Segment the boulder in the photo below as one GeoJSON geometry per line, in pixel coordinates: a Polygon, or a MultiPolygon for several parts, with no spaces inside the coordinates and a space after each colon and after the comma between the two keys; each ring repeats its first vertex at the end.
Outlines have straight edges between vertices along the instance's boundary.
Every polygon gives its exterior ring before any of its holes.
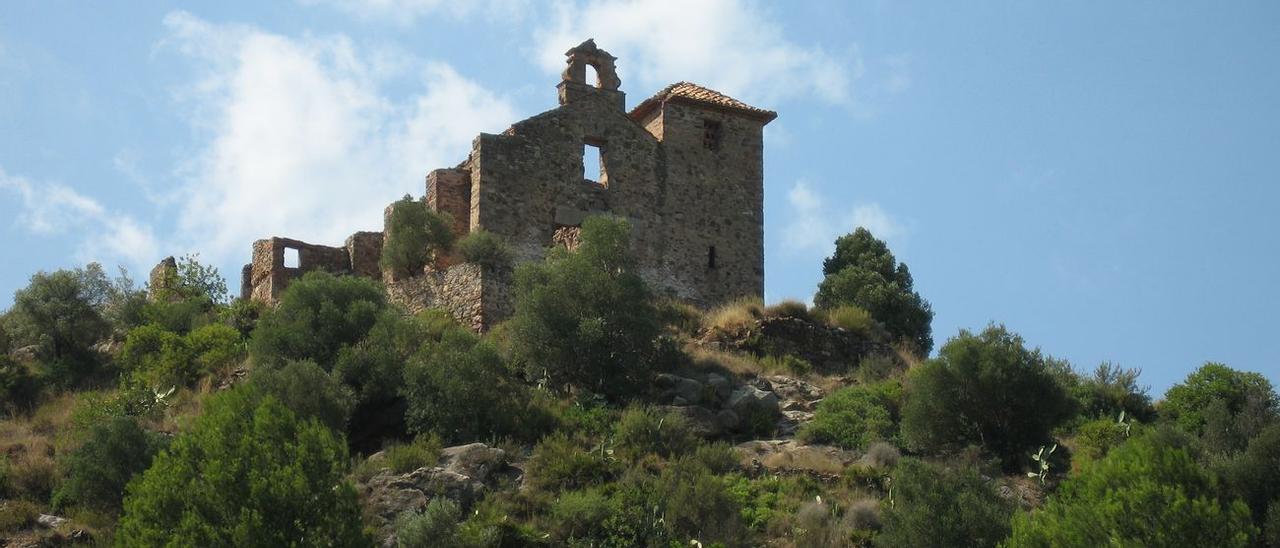
{"type": "Polygon", "coordinates": [[[696,404],[702,402],[703,390],[703,385],[695,380],[682,377],[678,379],[674,388],[676,395],[691,404],[696,404]]]}
{"type": "Polygon", "coordinates": [[[46,514],[40,514],[36,520],[37,524],[43,527],[51,529],[56,529],[67,523],[69,520],[65,518],[54,515],[46,514]]]}
{"type": "Polygon", "coordinates": [[[775,393],[752,386],[743,386],[734,391],[728,398],[726,407],[734,411],[740,417],[756,409],[777,412],[779,400],[775,393]]]}

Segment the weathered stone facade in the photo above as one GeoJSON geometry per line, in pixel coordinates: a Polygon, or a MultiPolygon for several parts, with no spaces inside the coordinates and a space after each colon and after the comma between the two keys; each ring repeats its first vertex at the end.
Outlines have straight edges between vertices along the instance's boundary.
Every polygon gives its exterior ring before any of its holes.
{"type": "MultiPolygon", "coordinates": [[[[458,236],[483,228],[509,243],[516,263],[541,259],[550,245],[577,245],[577,229],[587,215],[608,214],[625,218],[632,224],[632,248],[641,276],[660,292],[705,307],[743,296],[763,295],[763,128],[777,114],[752,107],[714,91],[690,83],[673,84],[627,113],[614,58],[590,40],[566,52],[567,67],[557,88],[560,106],[515,124],[501,134],[479,134],[468,157],[456,167],[431,171],[426,180],[425,204],[433,210],[449,214],[458,236]],[[591,147],[599,152],[600,173],[584,173],[584,159],[591,147]],[[598,82],[586,82],[586,66],[594,67],[598,82]]],[[[465,324],[483,329],[510,313],[509,275],[481,271],[473,265],[443,265],[407,280],[387,281],[392,299],[414,310],[432,306],[447,308],[465,324]]],[[[277,238],[256,242],[247,295],[260,300],[274,300],[284,286],[302,272],[316,268],[382,279],[376,263],[382,237],[377,233],[361,233],[348,240],[346,248],[332,248],[277,238]],[[302,263],[291,269],[282,265],[282,248],[299,249],[302,263]]]]}

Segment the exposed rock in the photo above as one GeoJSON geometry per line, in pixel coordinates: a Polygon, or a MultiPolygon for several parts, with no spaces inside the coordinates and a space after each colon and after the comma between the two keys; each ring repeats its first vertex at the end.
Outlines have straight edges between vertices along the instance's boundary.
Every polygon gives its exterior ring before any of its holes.
{"type": "Polygon", "coordinates": [[[680,378],[677,383],[674,389],[678,396],[682,398],[687,402],[692,404],[696,404],[702,402],[703,390],[703,385],[695,380],[687,378],[680,378]]]}
{"type": "Polygon", "coordinates": [[[789,437],[794,436],[800,427],[813,419],[814,413],[806,411],[784,409],[778,424],[778,436],[789,437]]]}
{"type": "Polygon", "coordinates": [[[37,360],[39,353],[39,347],[36,345],[30,345],[12,350],[8,356],[15,361],[21,363],[31,363],[37,360]]]}
{"type": "Polygon", "coordinates": [[[715,396],[717,401],[726,401],[732,392],[732,383],[725,376],[713,373],[707,376],[707,385],[715,396]]]}
{"type": "MultiPolygon", "coordinates": [[[[408,511],[421,511],[433,498],[442,497],[455,501],[466,513],[483,495],[484,489],[504,477],[509,477],[519,471],[509,466],[505,451],[477,443],[443,449],[436,466],[423,467],[406,474],[396,474],[386,467],[357,487],[384,545],[394,545],[394,521],[401,514],[408,511]]],[[[374,454],[368,460],[381,460],[380,454],[374,454]]]]}
{"type": "Polygon", "coordinates": [[[227,374],[227,376],[221,379],[216,387],[220,391],[229,389],[247,378],[248,374],[248,369],[242,366],[236,368],[227,374]]]}
{"type": "Polygon", "coordinates": [[[46,514],[40,514],[36,520],[37,524],[43,527],[51,529],[56,529],[67,523],[69,520],[65,518],[54,515],[46,514]]]}
{"type": "Polygon", "coordinates": [[[793,440],[754,440],[737,445],[735,449],[739,456],[744,467],[750,470],[765,470],[775,473],[801,473],[828,480],[836,478],[849,465],[857,461],[860,456],[858,452],[822,445],[803,445],[793,440]]]}
{"type": "Polygon", "coordinates": [[[816,405],[825,395],[825,391],[815,385],[801,380],[783,376],[769,376],[768,379],[773,391],[782,401],[780,407],[784,410],[813,411],[816,405]]]}
{"type": "Polygon", "coordinates": [[[760,389],[753,386],[744,386],[734,391],[727,400],[727,407],[735,412],[740,416],[751,412],[755,409],[776,410],[778,406],[778,396],[772,392],[760,389]]]}

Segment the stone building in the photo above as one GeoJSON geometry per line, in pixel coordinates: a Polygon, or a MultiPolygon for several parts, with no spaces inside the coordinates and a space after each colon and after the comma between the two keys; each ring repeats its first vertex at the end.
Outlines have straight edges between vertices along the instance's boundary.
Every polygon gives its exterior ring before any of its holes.
{"type": "MultiPolygon", "coordinates": [[[[640,275],[658,291],[704,307],[742,296],[763,295],[763,127],[777,115],[687,81],[670,85],[627,112],[613,57],[589,40],[566,52],[567,66],[558,85],[559,107],[516,123],[501,134],[479,134],[468,157],[454,168],[437,169],[427,174],[425,200],[429,208],[450,214],[457,235],[484,228],[509,243],[516,262],[539,260],[550,245],[572,245],[583,218],[600,213],[624,217],[632,224],[632,248],[640,275]],[[587,82],[588,67],[595,70],[595,82],[587,82]]],[[[383,279],[378,266],[382,234],[363,232],[353,235],[343,247],[318,246],[278,237],[254,242],[252,263],[243,270],[242,295],[270,302],[301,272],[316,269],[383,279]],[[286,265],[288,254],[297,259],[286,265]]],[[[468,263],[432,268],[407,280],[385,279],[390,297],[413,310],[433,306],[447,309],[465,324],[481,330],[510,314],[508,272],[491,272],[468,263]]]]}

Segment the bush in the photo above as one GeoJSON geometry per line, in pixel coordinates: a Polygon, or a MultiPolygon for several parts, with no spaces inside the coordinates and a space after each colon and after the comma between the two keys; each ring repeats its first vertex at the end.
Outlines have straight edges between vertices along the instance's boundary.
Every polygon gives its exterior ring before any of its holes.
{"type": "Polygon", "coordinates": [[[243,545],[266,546],[303,545],[366,546],[370,541],[362,535],[360,510],[354,489],[343,478],[348,460],[346,446],[317,421],[301,422],[272,396],[259,399],[252,389],[243,385],[208,399],[204,412],[189,431],[182,433],[142,476],[129,484],[116,541],[122,545],[243,545]]]}
{"type": "Polygon", "coordinates": [[[52,451],[34,451],[29,446],[25,452],[0,457],[0,496],[7,498],[18,498],[36,501],[48,501],[58,486],[59,478],[56,464],[51,456],[52,451]]]}
{"type": "Polygon", "coordinates": [[[899,464],[893,477],[893,503],[883,515],[883,529],[875,541],[877,546],[947,547],[960,546],[994,546],[1008,535],[1010,517],[1013,511],[1011,503],[1001,498],[990,483],[971,470],[951,470],[913,459],[906,459],[899,464]]]}
{"type": "Polygon", "coordinates": [[[328,374],[312,361],[291,361],[281,366],[264,365],[254,369],[249,381],[263,394],[272,396],[292,411],[302,420],[315,419],[337,432],[345,432],[354,402],[352,390],[328,374]]]}
{"type": "Polygon", "coordinates": [[[1007,545],[1012,547],[1035,546],[1247,546],[1254,531],[1247,506],[1238,501],[1224,504],[1217,499],[1218,490],[1214,480],[1183,448],[1160,443],[1154,436],[1143,436],[1118,447],[1101,460],[1086,466],[1081,474],[1062,483],[1056,496],[1037,512],[1017,517],[1007,545]]]}
{"type": "Polygon", "coordinates": [[[879,328],[878,324],[869,312],[860,307],[850,304],[844,304],[836,307],[827,312],[826,316],[829,324],[861,335],[865,338],[872,338],[879,328]]]}
{"type": "Polygon", "coordinates": [[[1148,387],[1138,384],[1141,369],[1127,369],[1110,363],[1104,362],[1097,367],[1092,374],[1082,378],[1077,386],[1073,387],[1073,394],[1079,403],[1081,415],[1086,418],[1117,418],[1123,411],[1129,418],[1148,423],[1155,418],[1155,411],[1148,393],[1148,387]]]}
{"type": "Polygon", "coordinates": [[[1259,373],[1237,371],[1219,363],[1208,362],[1191,374],[1185,380],[1169,389],[1159,407],[1161,414],[1175,420],[1179,426],[1197,435],[1214,435],[1238,448],[1276,417],[1278,406],[1277,396],[1270,382],[1259,373]],[[1218,418],[1214,429],[1207,428],[1211,417],[1218,418]],[[1236,432],[1223,432],[1228,429],[1241,429],[1236,432]]]}
{"type": "Polygon", "coordinates": [[[655,341],[659,333],[658,316],[645,283],[632,269],[627,250],[630,228],[625,220],[603,217],[590,217],[583,221],[580,246],[577,252],[568,252],[562,248],[552,249],[544,263],[525,263],[516,270],[515,314],[510,321],[511,348],[516,359],[525,366],[527,378],[545,380],[552,388],[577,387],[620,399],[635,392],[635,388],[645,380],[657,348],[655,341]]]}
{"type": "Polygon", "coordinates": [[[527,464],[526,476],[530,486],[537,490],[548,491],[578,490],[612,480],[620,470],[620,465],[601,448],[585,450],[579,442],[570,438],[561,432],[549,436],[536,445],[527,464]]]}
{"type": "Polygon", "coordinates": [[[236,330],[242,338],[248,340],[259,319],[266,309],[263,303],[255,300],[239,298],[233,301],[230,305],[220,310],[219,318],[222,323],[236,330]]]}
{"type": "Polygon", "coordinates": [[[627,409],[622,415],[616,427],[614,439],[617,454],[624,459],[634,462],[647,455],[656,455],[666,459],[688,453],[697,447],[699,440],[693,432],[684,416],[675,412],[657,410],[651,407],[642,407],[636,406],[627,409]]]}
{"type": "Polygon", "coordinates": [[[175,301],[203,300],[211,303],[225,303],[229,295],[225,279],[220,274],[216,267],[200,263],[198,254],[184,256],[176,260],[174,269],[164,271],[160,286],[149,288],[157,301],[175,301]]]}
{"type": "Polygon", "coordinates": [[[454,240],[450,227],[451,221],[446,214],[434,212],[423,203],[407,195],[391,205],[392,210],[387,222],[386,238],[382,248],[380,264],[385,271],[389,271],[394,279],[401,279],[420,274],[429,262],[449,252],[454,240]]]}
{"type": "Polygon", "coordinates": [[[740,297],[722,305],[711,311],[705,318],[707,328],[732,333],[743,331],[750,328],[756,320],[764,317],[765,312],[762,300],[757,297],[740,297]]]}
{"type": "Polygon", "coordinates": [[[597,490],[588,490],[563,493],[550,508],[548,530],[553,536],[562,541],[573,539],[595,539],[604,536],[603,526],[612,514],[612,508],[607,497],[597,490]]]}
{"type": "Polygon", "coordinates": [[[405,474],[421,468],[434,466],[439,460],[442,448],[440,438],[433,436],[426,435],[417,437],[410,444],[393,444],[386,447],[383,451],[384,457],[388,467],[396,474],[405,474]]]}
{"type": "Polygon", "coordinates": [[[730,491],[728,482],[695,459],[685,457],[677,460],[663,470],[658,478],[657,493],[662,505],[665,524],[670,536],[677,539],[696,539],[704,544],[721,543],[728,545],[738,545],[744,542],[747,532],[741,521],[741,507],[730,491]]]}
{"type": "Polygon", "coordinates": [[[1097,460],[1103,457],[1112,449],[1125,442],[1129,435],[1125,426],[1114,419],[1106,418],[1100,418],[1081,425],[1077,431],[1072,455],[1079,458],[1073,460],[1073,469],[1078,469],[1085,463],[1097,460]]]}
{"type": "Polygon", "coordinates": [[[311,271],[290,285],[284,292],[276,309],[263,315],[253,333],[249,348],[256,361],[264,363],[282,363],[288,360],[312,360],[327,370],[332,368],[340,350],[363,339],[379,318],[379,314],[386,306],[385,294],[377,282],[366,278],[353,276],[335,276],[319,271],[311,271]]]}
{"type": "Polygon", "coordinates": [[[1271,504],[1266,517],[1263,534],[1263,538],[1267,547],[1280,547],[1280,499],[1278,499],[1271,504]]]}
{"type": "Polygon", "coordinates": [[[496,235],[483,229],[479,229],[471,232],[457,242],[456,247],[458,252],[466,262],[477,264],[487,269],[502,269],[510,266],[512,260],[510,248],[496,235]]]}
{"type": "Polygon", "coordinates": [[[179,386],[190,385],[201,377],[240,359],[243,353],[243,344],[238,333],[230,327],[219,324],[206,325],[183,336],[168,330],[157,324],[147,324],[130,331],[126,338],[120,360],[125,367],[151,386],[179,386]]]}
{"type": "Polygon", "coordinates": [[[395,524],[397,546],[401,548],[459,548],[466,545],[459,536],[459,522],[461,518],[461,511],[457,504],[447,498],[435,498],[420,512],[405,512],[398,517],[395,524]]]}
{"type": "Polygon", "coordinates": [[[429,344],[411,358],[406,367],[403,394],[407,403],[406,421],[410,431],[420,434],[435,433],[451,443],[508,437],[535,438],[539,433],[523,427],[535,423],[526,388],[510,375],[502,359],[495,349],[469,332],[457,331],[445,335],[439,343],[429,344]]]}
{"type": "Polygon", "coordinates": [[[813,365],[804,359],[791,354],[787,354],[780,357],[772,355],[766,356],[759,361],[764,370],[774,372],[783,372],[797,376],[802,376],[810,373],[813,369],[813,365]]]}
{"type": "Polygon", "coordinates": [[[14,361],[4,354],[0,354],[0,413],[8,413],[13,414],[27,412],[33,409],[43,389],[42,379],[35,374],[25,365],[14,361]]]}
{"type": "Polygon", "coordinates": [[[873,383],[898,376],[906,370],[906,365],[896,356],[884,354],[876,354],[864,357],[860,360],[855,374],[858,380],[863,383],[873,383]]]}
{"type": "Polygon", "coordinates": [[[938,357],[913,370],[909,378],[902,418],[902,434],[909,447],[934,453],[979,444],[1001,458],[1007,469],[1025,461],[1027,451],[1050,440],[1052,430],[1070,416],[1072,407],[1067,395],[1048,368],[1046,358],[1038,352],[1026,349],[1021,338],[1000,326],[990,326],[977,336],[965,330],[942,346],[938,357]]]}
{"type": "Polygon", "coordinates": [[[920,354],[927,355],[933,346],[931,323],[933,313],[929,304],[913,288],[913,279],[906,265],[898,263],[883,241],[876,239],[866,228],[857,228],[855,232],[836,239],[836,252],[824,261],[823,270],[824,278],[814,299],[815,306],[831,311],[842,305],[855,305],[870,313],[895,338],[910,342],[920,354]]]}
{"type": "Polygon", "coordinates": [[[812,321],[813,319],[808,306],[804,303],[796,300],[784,300],[764,308],[764,316],[778,318],[792,318],[807,321],[812,321]]]}
{"type": "Polygon", "coordinates": [[[874,469],[879,470],[891,469],[897,465],[901,456],[900,451],[894,446],[888,443],[882,442],[875,442],[868,447],[863,457],[863,462],[867,465],[874,469]]]}
{"type": "Polygon", "coordinates": [[[51,273],[38,273],[32,276],[28,286],[15,292],[13,308],[7,315],[7,330],[14,346],[36,345],[39,356],[50,369],[49,382],[59,386],[71,386],[99,373],[100,360],[91,347],[109,333],[110,326],[101,313],[109,294],[111,286],[100,266],[95,263],[83,269],[61,270],[51,273]]]}
{"type": "MultiPolygon", "coordinates": [[[[873,385],[869,387],[853,386],[836,391],[819,402],[813,420],[805,424],[797,434],[799,438],[807,443],[831,444],[850,449],[861,449],[871,442],[892,439],[896,432],[895,420],[899,403],[889,395],[898,390],[873,385]]],[[[894,381],[887,381],[891,385],[900,386],[894,381]]]]}
{"type": "Polygon", "coordinates": [[[21,500],[13,500],[9,501],[0,501],[0,534],[15,532],[35,526],[38,517],[41,513],[39,506],[33,502],[21,500]]]}
{"type": "Polygon", "coordinates": [[[64,458],[65,478],[54,497],[54,506],[60,508],[73,504],[97,511],[114,514],[120,511],[126,485],[136,475],[147,469],[153,458],[165,444],[164,437],[144,430],[132,417],[115,417],[91,428],[83,445],[64,458]]]}
{"type": "Polygon", "coordinates": [[[1221,472],[1229,495],[1243,500],[1251,510],[1255,525],[1264,526],[1268,515],[1273,513],[1277,498],[1280,498],[1280,424],[1275,424],[1264,430],[1250,441],[1245,451],[1223,464],[1221,472]]]}

